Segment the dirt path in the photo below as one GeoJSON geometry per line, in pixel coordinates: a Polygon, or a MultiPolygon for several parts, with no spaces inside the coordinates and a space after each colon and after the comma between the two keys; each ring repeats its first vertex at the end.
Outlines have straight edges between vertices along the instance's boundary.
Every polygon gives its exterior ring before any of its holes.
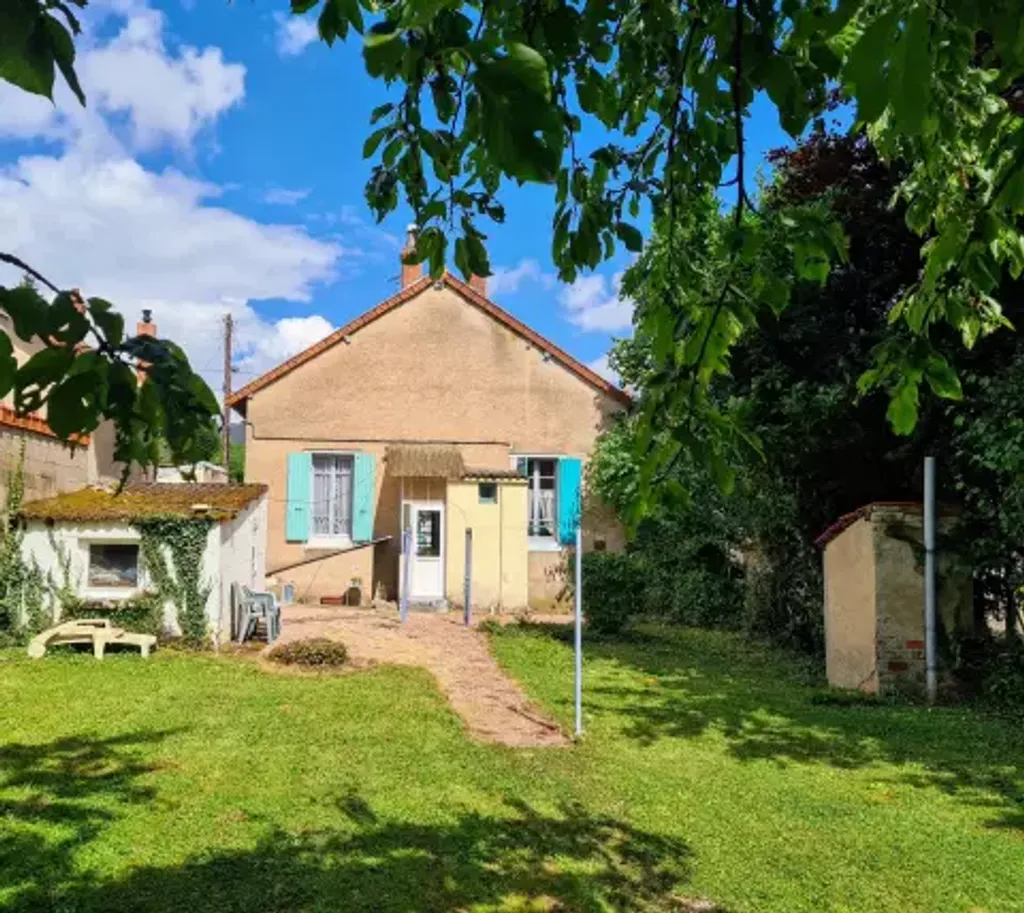
{"type": "Polygon", "coordinates": [[[282,642],[320,636],[339,639],[345,643],[354,661],[423,666],[435,675],[443,692],[475,738],[515,747],[561,746],[569,742],[559,727],[528,701],[516,683],[501,670],[488,648],[486,635],[474,629],[466,629],[454,614],[410,613],[406,626],[401,625],[395,613],[353,608],[292,605],[282,608],[282,642]]]}

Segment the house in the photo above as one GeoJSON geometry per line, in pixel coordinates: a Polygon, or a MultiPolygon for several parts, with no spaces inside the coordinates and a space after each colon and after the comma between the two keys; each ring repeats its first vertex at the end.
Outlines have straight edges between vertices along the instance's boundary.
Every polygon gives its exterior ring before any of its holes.
{"type": "MultiPolygon", "coordinates": [[[[575,535],[584,465],[603,426],[630,403],[628,395],[486,298],[486,281],[475,276],[468,284],[447,273],[436,281],[424,275],[421,266],[402,263],[399,292],[231,395],[229,403],[246,421],[246,478],[269,488],[268,574],[303,601],[384,594],[393,600],[405,589],[414,603],[462,603],[466,530],[471,529],[472,602],[497,608],[548,607],[564,590],[563,555],[575,535]],[[412,530],[408,575],[403,572],[402,530],[412,530]]],[[[622,536],[613,521],[586,525],[586,543],[615,548],[622,536]]]]}
{"type": "MultiPolygon", "coordinates": [[[[123,466],[114,460],[115,432],[112,423],[104,422],[91,434],[80,437],[73,445],[66,444],[51,431],[46,421],[45,410],[27,415],[18,415],[14,408],[12,393],[0,401],[0,504],[6,503],[8,480],[21,464],[25,500],[44,498],[63,492],[76,490],[87,485],[119,480],[123,466]]],[[[44,347],[40,341],[26,343],[17,336],[8,315],[0,310],[0,327],[10,339],[16,361],[20,366],[44,347]]],[[[137,335],[156,335],[156,328],[145,311],[144,319],[137,324],[137,335]]]]}
{"type": "Polygon", "coordinates": [[[156,476],[155,481],[163,483],[183,483],[191,481],[202,483],[225,483],[229,482],[228,471],[222,466],[205,460],[197,461],[193,466],[179,467],[171,465],[162,465],[156,468],[156,476]],[[186,478],[186,471],[194,477],[191,479],[186,478]]]}
{"type": "MultiPolygon", "coordinates": [[[[161,590],[159,575],[147,563],[142,528],[153,518],[193,520],[205,536],[196,588],[209,592],[204,606],[208,632],[218,641],[231,638],[231,583],[262,589],[266,569],[267,489],[260,484],[132,483],[119,493],[109,488],[91,487],[24,504],[19,515],[26,528],[22,544],[24,559],[35,562],[57,588],[66,586],[87,602],[119,602],[153,591],[165,596],[165,628],[177,634],[181,627],[174,599],[161,590]]],[[[180,572],[169,543],[157,540],[166,570],[180,583],[180,572]]]]}

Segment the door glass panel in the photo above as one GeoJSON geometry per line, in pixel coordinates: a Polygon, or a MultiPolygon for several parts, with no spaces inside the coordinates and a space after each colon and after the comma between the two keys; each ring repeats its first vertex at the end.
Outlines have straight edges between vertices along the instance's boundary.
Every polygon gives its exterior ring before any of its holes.
{"type": "Polygon", "coordinates": [[[420,557],[440,557],[440,510],[418,510],[416,521],[416,554],[420,557]]]}

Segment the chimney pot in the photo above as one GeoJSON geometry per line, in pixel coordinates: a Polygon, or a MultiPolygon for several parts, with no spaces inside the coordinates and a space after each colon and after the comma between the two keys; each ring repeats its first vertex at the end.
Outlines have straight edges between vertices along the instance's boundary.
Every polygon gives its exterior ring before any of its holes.
{"type": "Polygon", "coordinates": [[[423,274],[423,263],[405,263],[405,257],[413,252],[415,248],[418,228],[416,224],[412,223],[407,226],[406,233],[406,242],[401,252],[401,287],[405,288],[422,278],[423,274]]]}
{"type": "Polygon", "coordinates": [[[156,337],[157,333],[157,327],[152,321],[152,309],[143,309],[142,314],[142,320],[137,324],[136,333],[137,336],[145,336],[156,337]]]}

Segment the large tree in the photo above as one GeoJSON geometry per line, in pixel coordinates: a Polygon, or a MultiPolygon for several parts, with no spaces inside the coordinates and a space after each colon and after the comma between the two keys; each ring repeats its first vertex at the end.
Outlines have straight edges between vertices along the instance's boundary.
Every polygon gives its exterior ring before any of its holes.
{"type": "MultiPolygon", "coordinates": [[[[416,256],[441,271],[454,235],[454,263],[465,273],[488,274],[484,226],[505,216],[500,197],[505,181],[547,183],[556,197],[551,254],[565,280],[611,256],[620,245],[637,252],[644,240],[636,224],[649,214],[657,231],[671,243],[688,209],[719,189],[734,200],[729,225],[709,244],[665,260],[658,294],[637,315],[657,363],[645,402],[647,424],[673,433],[650,435],[642,488],[669,474],[684,451],[719,465],[745,443],[708,392],[713,378],[727,370],[731,347],[763,316],[786,309],[793,284],[777,271],[758,271],[764,237],[748,184],[747,119],[754,97],[767,97],[793,137],[822,115],[837,84],[850,97],[856,129],[866,130],[884,157],[908,163],[897,191],[918,241],[919,269],[891,310],[904,333],[883,339],[860,386],[889,392],[888,419],[901,434],[917,421],[920,386],[926,381],[939,396],[959,397],[960,382],[933,336],[937,325],[950,325],[968,345],[1006,322],[996,292],[1004,269],[1018,275],[1024,266],[1024,243],[1016,221],[1024,209],[1024,9],[1014,0],[644,0],[291,0],[293,13],[317,11],[320,34],[327,43],[362,32],[367,73],[396,87],[394,102],[377,107],[363,152],[377,160],[366,189],[369,204],[382,218],[404,198],[421,226],[416,256]],[[738,279],[753,270],[749,292],[740,295],[738,279]]],[[[0,75],[32,91],[50,94],[56,66],[81,97],[73,67],[75,22],[68,4],[51,0],[2,0],[0,75]]],[[[796,277],[824,282],[833,261],[846,258],[846,238],[827,210],[804,207],[788,216],[786,246],[796,277]]]]}

